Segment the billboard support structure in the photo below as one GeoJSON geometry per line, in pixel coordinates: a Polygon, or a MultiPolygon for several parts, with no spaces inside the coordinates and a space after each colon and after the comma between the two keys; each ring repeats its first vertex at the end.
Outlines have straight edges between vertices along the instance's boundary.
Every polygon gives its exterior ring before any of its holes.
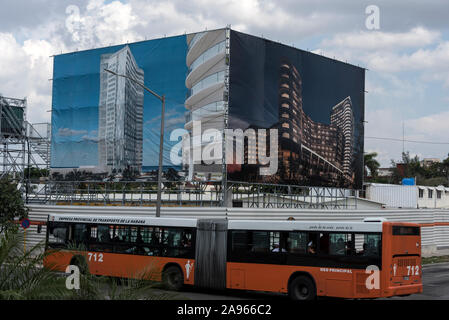
{"type": "Polygon", "coordinates": [[[19,182],[22,189],[26,187],[25,193],[27,194],[28,190],[30,175],[30,169],[26,178],[25,175],[25,168],[35,167],[41,169],[49,169],[50,165],[50,123],[45,123],[31,124],[26,121],[26,116],[27,100],[11,98],[0,96],[0,145],[2,145],[0,156],[1,161],[0,170],[0,178],[6,177],[10,177],[19,182]]]}
{"type": "MultiPolygon", "coordinates": [[[[230,91],[229,93],[230,61],[230,37],[231,27],[232,26],[228,25],[225,30],[226,36],[225,49],[226,63],[227,65],[225,71],[225,87],[224,94],[226,97],[224,104],[224,128],[228,128],[228,119],[229,97],[230,91]]],[[[225,130],[223,130],[222,137],[222,155],[223,159],[222,164],[222,193],[223,199],[222,206],[226,207],[230,205],[232,206],[232,196],[230,197],[231,201],[228,200],[228,192],[231,190],[228,190],[227,179],[226,151],[226,141],[225,130]]]]}

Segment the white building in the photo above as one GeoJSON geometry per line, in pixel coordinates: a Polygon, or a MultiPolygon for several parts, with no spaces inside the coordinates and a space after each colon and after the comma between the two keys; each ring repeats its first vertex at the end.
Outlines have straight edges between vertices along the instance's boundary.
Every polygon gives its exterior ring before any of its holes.
{"type": "Polygon", "coordinates": [[[354,144],[354,127],[355,123],[354,118],[352,107],[352,102],[350,97],[348,97],[333,107],[331,113],[331,124],[332,124],[341,129],[343,136],[344,141],[343,150],[343,171],[347,176],[352,176],[353,171],[352,167],[354,144]]]}
{"type": "Polygon", "coordinates": [[[431,186],[411,186],[387,184],[370,183],[365,185],[366,189],[366,198],[373,201],[384,203],[387,208],[423,208],[434,209],[436,208],[445,209],[449,208],[449,188],[442,186],[433,187],[431,186]]]}
{"type": "Polygon", "coordinates": [[[143,128],[143,101],[144,93],[143,88],[132,81],[123,77],[119,77],[103,70],[108,69],[121,75],[125,75],[138,81],[143,83],[144,79],[144,74],[143,70],[139,68],[129,47],[125,46],[124,48],[112,54],[106,54],[101,56],[100,68],[100,90],[99,113],[98,151],[99,155],[99,167],[104,171],[112,172],[112,170],[121,171],[128,167],[140,171],[142,166],[143,128]]]}
{"type": "MultiPolygon", "coordinates": [[[[189,172],[187,179],[192,180],[194,175],[207,177],[213,175],[221,177],[223,160],[222,153],[213,154],[210,159],[213,164],[204,165],[195,155],[201,155],[204,149],[205,142],[200,137],[205,130],[214,129],[224,132],[225,124],[225,112],[228,102],[226,97],[228,81],[229,67],[226,61],[226,56],[230,54],[227,49],[227,43],[229,39],[229,29],[221,29],[220,30],[210,31],[187,35],[188,50],[186,60],[189,71],[185,81],[186,87],[191,91],[185,102],[185,106],[188,110],[186,117],[185,129],[189,132],[189,140],[184,139],[182,151],[184,168],[189,172]],[[193,122],[201,122],[201,132],[193,131],[193,122]]],[[[215,143],[217,148],[222,149],[221,140],[215,143]]],[[[213,148],[213,143],[207,142],[209,148],[213,148]]]]}
{"type": "Polygon", "coordinates": [[[442,186],[433,187],[423,186],[417,186],[418,190],[418,208],[449,208],[449,188],[442,186]]]}

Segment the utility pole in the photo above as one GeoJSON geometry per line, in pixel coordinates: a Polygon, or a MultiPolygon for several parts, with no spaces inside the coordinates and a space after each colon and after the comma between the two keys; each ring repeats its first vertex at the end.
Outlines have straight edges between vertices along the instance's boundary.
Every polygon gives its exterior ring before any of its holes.
{"type": "Polygon", "coordinates": [[[156,217],[160,217],[161,205],[161,199],[162,177],[162,170],[163,152],[164,130],[165,103],[165,95],[161,96],[145,86],[144,84],[128,76],[119,74],[107,69],[103,70],[117,76],[127,78],[140,86],[147,91],[160,100],[162,104],[161,117],[161,126],[160,137],[159,154],[158,175],[157,192],[156,213],[156,217]]]}

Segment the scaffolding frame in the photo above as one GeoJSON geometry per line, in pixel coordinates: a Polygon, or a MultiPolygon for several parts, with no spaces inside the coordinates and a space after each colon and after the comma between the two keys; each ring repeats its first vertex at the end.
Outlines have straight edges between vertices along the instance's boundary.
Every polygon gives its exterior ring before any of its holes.
{"type": "Polygon", "coordinates": [[[27,108],[27,99],[21,99],[5,97],[0,95],[0,178],[9,177],[19,184],[21,190],[28,194],[29,176],[25,178],[25,169],[29,168],[50,169],[50,123],[41,123],[33,125],[26,120],[27,108]]]}

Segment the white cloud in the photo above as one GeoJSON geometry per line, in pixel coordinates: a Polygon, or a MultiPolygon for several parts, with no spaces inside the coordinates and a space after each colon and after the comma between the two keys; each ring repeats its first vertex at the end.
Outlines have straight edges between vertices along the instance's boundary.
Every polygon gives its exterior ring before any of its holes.
{"type": "Polygon", "coordinates": [[[404,32],[363,31],[337,34],[330,39],[322,40],[319,48],[314,51],[317,53],[324,54],[329,57],[335,57],[342,61],[349,61],[354,64],[360,63],[371,71],[382,73],[416,72],[420,76],[420,80],[428,82],[433,81],[441,82],[447,87],[449,87],[449,41],[443,41],[439,31],[431,30],[421,27],[416,27],[404,32]]]}
{"type": "MultiPolygon", "coordinates": [[[[305,38],[327,36],[314,51],[321,54],[364,66],[371,70],[367,73],[366,87],[369,92],[366,96],[367,114],[367,135],[373,135],[380,132],[387,137],[402,137],[401,119],[406,119],[406,125],[417,129],[406,129],[406,135],[420,140],[443,139],[437,132],[444,132],[444,125],[435,125],[431,121],[449,121],[444,113],[407,120],[410,114],[401,114],[408,104],[373,105],[371,101],[382,102],[394,97],[396,102],[413,97],[422,101],[427,98],[426,82],[440,83],[449,88],[449,41],[443,40],[442,31],[437,30],[447,19],[443,12],[448,3],[440,0],[419,4],[380,2],[382,31],[367,31],[364,27],[365,5],[346,2],[337,4],[333,1],[291,0],[282,1],[234,0],[229,1],[183,0],[162,1],[142,0],[115,1],[95,0],[83,1],[82,5],[76,0],[72,2],[79,5],[79,17],[76,11],[70,11],[71,16],[59,8],[45,20],[40,13],[39,24],[32,27],[21,25],[0,34],[0,94],[16,97],[28,96],[28,119],[32,122],[50,121],[51,96],[52,59],[48,57],[54,54],[142,40],[146,38],[153,38],[222,27],[230,23],[234,29],[279,41],[298,44],[305,38]],[[419,10],[435,11],[431,18],[415,19],[419,10]],[[70,17],[74,28],[68,30],[67,22],[70,17]],[[408,17],[412,23],[401,23],[402,17],[408,17]],[[434,132],[426,131],[428,126],[439,129],[434,132]],[[386,29],[387,21],[393,21],[392,28],[386,29]],[[412,74],[404,76],[404,71],[412,74]]],[[[390,159],[399,156],[402,149],[401,144],[367,140],[366,149],[375,148],[388,164],[390,159]]],[[[420,155],[434,150],[435,154],[448,153],[443,148],[410,144],[420,155]]]]}
{"type": "Polygon", "coordinates": [[[47,80],[51,79],[52,67],[52,60],[50,56],[54,50],[55,46],[46,40],[27,40],[21,45],[11,33],[0,33],[0,65],[0,74],[1,94],[12,97],[27,97],[27,118],[33,122],[40,122],[49,121],[50,115],[47,110],[51,109],[51,82],[47,80]]]}
{"type": "Polygon", "coordinates": [[[343,47],[348,49],[363,50],[372,50],[377,51],[386,49],[394,51],[404,48],[421,48],[424,46],[431,45],[440,39],[441,34],[437,31],[429,30],[423,27],[417,27],[405,32],[395,32],[373,31],[363,31],[337,34],[329,40],[325,40],[322,42],[322,46],[327,47],[343,47]]]}
{"type": "Polygon", "coordinates": [[[449,125],[449,111],[429,115],[408,120],[404,120],[402,115],[396,110],[390,108],[367,112],[366,119],[368,122],[365,127],[365,148],[366,152],[370,152],[374,151],[378,153],[378,160],[382,166],[389,166],[391,159],[400,160],[402,152],[403,145],[402,141],[396,141],[377,139],[372,139],[372,137],[383,138],[392,138],[401,140],[403,137],[403,123],[404,125],[404,140],[426,142],[432,143],[418,143],[405,141],[404,146],[404,151],[409,151],[412,156],[418,155],[420,158],[427,157],[433,157],[446,158],[449,151],[449,125]],[[431,144],[436,142],[445,144],[431,144]]]}
{"type": "MultiPolygon", "coordinates": [[[[449,71],[449,42],[440,42],[435,48],[427,49],[420,49],[410,54],[396,54],[392,53],[381,56],[372,56],[368,66],[378,71],[398,72],[399,71],[449,71]]],[[[442,79],[438,77],[437,79],[442,79]]]]}
{"type": "Polygon", "coordinates": [[[69,136],[82,135],[86,135],[82,138],[87,137],[88,131],[86,130],[76,130],[68,128],[60,128],[58,131],[58,135],[61,136],[67,137],[69,136]]]}
{"type": "MultiPolygon", "coordinates": [[[[429,140],[435,142],[444,142],[448,143],[447,148],[449,151],[449,111],[441,112],[441,113],[424,116],[417,119],[412,119],[406,121],[407,128],[410,128],[412,134],[406,135],[412,139],[421,139],[429,140]]],[[[449,103],[448,108],[449,110],[449,103]]]]}
{"type": "Polygon", "coordinates": [[[142,40],[142,37],[134,29],[139,25],[146,25],[146,19],[139,19],[130,4],[125,4],[119,1],[115,1],[108,3],[104,0],[90,0],[84,11],[76,6],[68,7],[67,10],[68,15],[65,18],[65,27],[70,34],[73,45],[77,45],[77,49],[89,49],[94,47],[107,46],[113,44],[118,44],[142,40]]]}

